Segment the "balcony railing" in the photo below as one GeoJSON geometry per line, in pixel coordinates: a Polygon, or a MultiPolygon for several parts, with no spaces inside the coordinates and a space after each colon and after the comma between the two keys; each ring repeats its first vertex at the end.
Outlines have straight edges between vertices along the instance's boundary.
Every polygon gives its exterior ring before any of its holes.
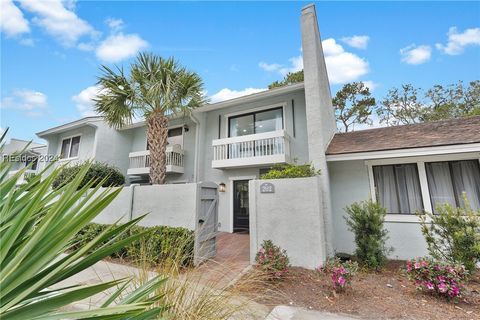
{"type": "Polygon", "coordinates": [[[290,156],[289,135],[283,130],[270,132],[213,140],[212,144],[213,148],[213,155],[212,168],[244,167],[260,165],[271,165],[277,163],[285,163],[290,161],[290,156]]]}
{"type": "MultiPolygon", "coordinates": [[[[144,151],[132,152],[129,155],[129,168],[127,171],[127,175],[144,175],[149,174],[150,170],[150,150],[142,150],[144,151]]],[[[166,173],[184,173],[184,150],[178,145],[169,145],[166,149],[166,173]]]]}

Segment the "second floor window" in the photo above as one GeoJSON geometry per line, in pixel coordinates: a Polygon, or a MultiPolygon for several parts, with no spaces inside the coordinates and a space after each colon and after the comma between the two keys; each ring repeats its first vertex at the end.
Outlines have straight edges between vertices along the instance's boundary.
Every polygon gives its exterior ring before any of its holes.
{"type": "Polygon", "coordinates": [[[229,125],[229,137],[234,137],[267,132],[275,131],[283,129],[283,107],[261,111],[234,116],[228,119],[229,125]]]}
{"type": "Polygon", "coordinates": [[[78,155],[80,140],[80,136],[76,136],[74,137],[68,138],[63,140],[62,143],[60,155],[60,158],[63,159],[77,157],[78,155]]]}
{"type": "Polygon", "coordinates": [[[422,199],[418,172],[416,164],[399,164],[397,165],[389,165],[373,166],[373,170],[375,186],[377,200],[386,209],[388,214],[414,214],[418,211],[423,211],[423,203],[422,199]]]}

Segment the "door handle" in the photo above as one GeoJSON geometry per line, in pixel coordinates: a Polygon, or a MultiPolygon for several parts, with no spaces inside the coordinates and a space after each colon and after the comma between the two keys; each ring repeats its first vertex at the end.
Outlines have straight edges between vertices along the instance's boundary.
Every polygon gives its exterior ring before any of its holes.
{"type": "Polygon", "coordinates": [[[198,223],[202,224],[202,223],[206,222],[202,219],[199,219],[198,223]]]}

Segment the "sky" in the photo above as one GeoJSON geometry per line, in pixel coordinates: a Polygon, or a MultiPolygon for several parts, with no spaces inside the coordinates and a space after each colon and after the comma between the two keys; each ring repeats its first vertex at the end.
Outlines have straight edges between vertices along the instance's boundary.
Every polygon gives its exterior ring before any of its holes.
{"type": "MultiPolygon", "coordinates": [[[[167,57],[173,56],[189,69],[198,72],[204,81],[207,95],[214,102],[264,90],[273,81],[281,79],[288,72],[302,69],[300,22],[301,8],[310,2],[194,2],[122,1],[0,0],[1,66],[0,129],[10,128],[9,137],[39,141],[34,133],[93,114],[92,99],[98,91],[96,83],[100,65],[129,67],[138,52],[145,51],[167,57]]],[[[382,99],[390,88],[409,83],[421,88],[428,88],[436,84],[447,85],[461,80],[465,82],[480,79],[480,2],[323,2],[316,2],[317,13],[330,82],[333,95],[343,84],[354,81],[364,81],[370,88],[377,101],[382,99]]]]}

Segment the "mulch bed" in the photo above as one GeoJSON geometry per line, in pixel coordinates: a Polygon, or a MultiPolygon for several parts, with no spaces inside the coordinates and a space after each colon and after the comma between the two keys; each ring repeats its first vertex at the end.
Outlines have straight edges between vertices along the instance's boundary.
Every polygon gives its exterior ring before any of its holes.
{"type": "Polygon", "coordinates": [[[380,272],[360,272],[354,277],[351,288],[343,293],[334,294],[330,286],[329,276],[301,268],[291,268],[289,274],[286,279],[280,281],[265,283],[264,291],[259,294],[258,289],[242,292],[260,303],[273,306],[278,305],[290,305],[338,313],[351,314],[366,319],[480,319],[480,274],[478,273],[470,280],[466,287],[467,293],[465,297],[456,303],[437,297],[419,292],[400,270],[404,264],[400,262],[391,262],[380,272]]]}

